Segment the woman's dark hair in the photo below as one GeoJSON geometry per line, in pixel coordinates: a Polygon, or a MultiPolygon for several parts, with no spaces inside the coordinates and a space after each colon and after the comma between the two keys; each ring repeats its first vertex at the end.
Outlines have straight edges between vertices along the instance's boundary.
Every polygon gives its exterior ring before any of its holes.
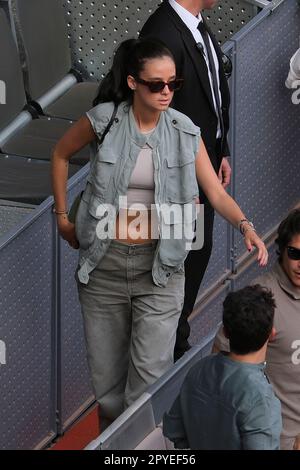
{"type": "Polygon", "coordinates": [[[284,250],[289,244],[294,236],[300,235],[300,209],[295,209],[290,212],[288,216],[280,223],[277,233],[277,237],[275,241],[278,246],[277,254],[279,255],[279,260],[281,261],[284,250]]]}
{"type": "Polygon", "coordinates": [[[224,330],[229,340],[231,351],[237,354],[243,355],[258,351],[260,350],[267,340],[273,327],[274,313],[276,305],[273,295],[271,291],[257,284],[253,286],[249,286],[234,292],[229,293],[225,299],[223,305],[223,320],[224,330]]]}
{"type": "Polygon", "coordinates": [[[93,102],[94,107],[99,103],[110,102],[118,104],[124,101],[132,102],[133,91],[128,87],[127,80],[128,74],[138,78],[140,73],[143,69],[144,65],[147,60],[165,57],[169,57],[175,62],[172,54],[166,46],[160,40],[149,38],[142,39],[130,39],[125,41],[120,44],[115,53],[112,66],[110,70],[100,84],[97,95],[93,102]]]}

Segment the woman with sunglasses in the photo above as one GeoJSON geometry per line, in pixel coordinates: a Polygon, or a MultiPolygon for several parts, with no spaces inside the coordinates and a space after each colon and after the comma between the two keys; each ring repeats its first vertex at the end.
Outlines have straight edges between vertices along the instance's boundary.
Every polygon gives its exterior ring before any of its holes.
{"type": "Polygon", "coordinates": [[[150,39],[136,40],[123,41],[116,52],[111,69],[102,82],[93,108],[70,129],[57,144],[53,154],[52,165],[53,188],[59,233],[74,248],[80,247],[79,262],[76,277],[84,322],[88,360],[95,392],[103,418],[114,419],[152,383],[172,366],[176,330],[184,297],[184,261],[192,243],[199,183],[218,212],[243,233],[247,250],[257,247],[259,265],[267,264],[267,250],[250,223],[234,201],[223,189],[210,163],[199,129],[184,115],[169,108],[174,94],[184,81],[176,76],[175,64],[171,52],[159,41],[150,39]],[[91,142],[96,150],[91,158],[88,181],[77,213],[75,227],[67,218],[66,195],[67,167],[71,156],[91,142]],[[116,104],[118,106],[113,123],[103,142],[97,146],[111,119],[116,104]]]}

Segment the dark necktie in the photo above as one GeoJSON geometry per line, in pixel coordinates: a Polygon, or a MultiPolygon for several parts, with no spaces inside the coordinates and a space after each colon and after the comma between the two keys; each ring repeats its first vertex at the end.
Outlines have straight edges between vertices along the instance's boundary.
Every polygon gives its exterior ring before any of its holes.
{"type": "Polygon", "coordinates": [[[220,121],[221,133],[223,139],[224,133],[224,125],[220,102],[219,91],[216,69],[210,44],[209,36],[205,25],[202,20],[198,25],[198,29],[201,34],[206,47],[207,52],[210,71],[212,76],[213,88],[218,116],[220,121]]]}

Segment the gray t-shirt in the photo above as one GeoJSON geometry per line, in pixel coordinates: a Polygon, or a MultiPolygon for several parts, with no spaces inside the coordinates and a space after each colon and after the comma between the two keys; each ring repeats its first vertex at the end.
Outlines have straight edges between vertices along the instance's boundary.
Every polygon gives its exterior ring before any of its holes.
{"type": "MultiPolygon", "coordinates": [[[[266,359],[267,363],[266,369],[266,373],[275,391],[276,396],[280,399],[282,407],[283,428],[281,438],[281,449],[292,449],[295,438],[300,432],[300,289],[293,285],[281,267],[281,265],[277,262],[269,273],[263,275],[257,278],[252,284],[259,284],[272,290],[274,295],[277,307],[275,312],[274,325],[277,333],[274,340],[270,342],[268,346],[266,359]]],[[[218,349],[228,351],[230,346],[220,329],[214,342],[218,349]]]]}

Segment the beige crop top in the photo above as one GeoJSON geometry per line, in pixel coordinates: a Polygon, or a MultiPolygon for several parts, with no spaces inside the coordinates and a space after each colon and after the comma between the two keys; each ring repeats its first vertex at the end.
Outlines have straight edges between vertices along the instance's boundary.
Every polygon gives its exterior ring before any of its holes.
{"type": "Polygon", "coordinates": [[[143,204],[148,210],[151,209],[151,204],[155,204],[154,197],[154,191],[155,187],[154,182],[154,168],[153,164],[152,151],[151,147],[146,144],[139,153],[136,164],[131,177],[126,196],[127,196],[127,206],[125,206],[125,202],[121,201],[120,209],[126,209],[131,207],[133,210],[135,204],[143,204]]]}

